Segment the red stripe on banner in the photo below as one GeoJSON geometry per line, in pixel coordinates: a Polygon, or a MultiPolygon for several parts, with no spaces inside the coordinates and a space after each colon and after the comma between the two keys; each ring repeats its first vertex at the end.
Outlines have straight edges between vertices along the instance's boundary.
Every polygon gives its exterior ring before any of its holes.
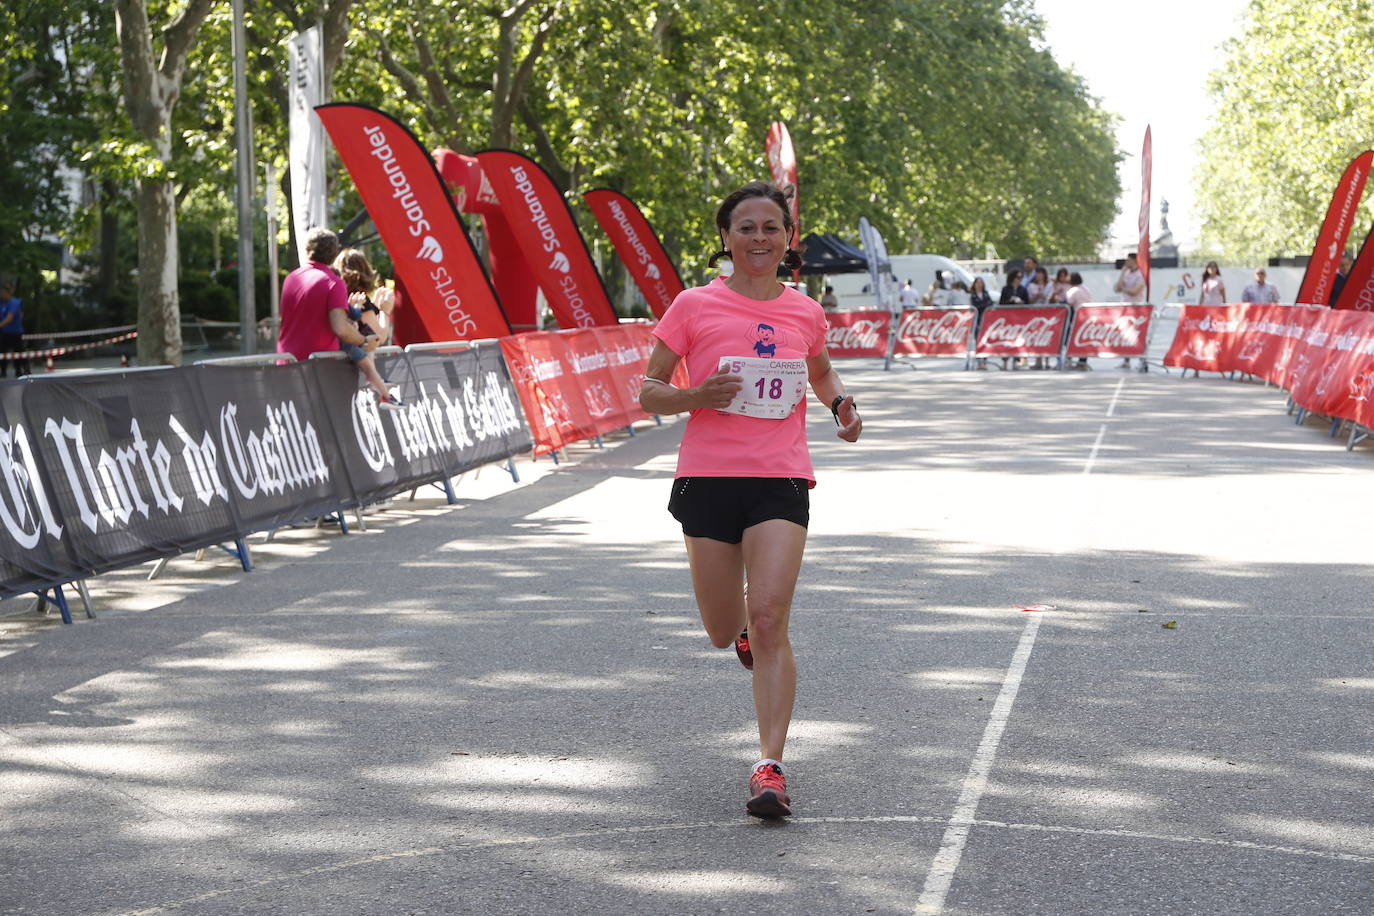
{"type": "Polygon", "coordinates": [[[524,156],[508,150],[488,150],[478,154],[478,159],[499,200],[507,220],[531,273],[536,277],[561,327],[566,329],[617,324],[618,319],[569,208],[550,177],[538,164],[524,156]]]}
{"type": "Polygon", "coordinates": [[[1128,357],[1145,355],[1153,309],[1151,305],[1104,305],[1084,304],[1076,309],[1066,352],[1067,357],[1128,357]]]}
{"type": "Polygon", "coordinates": [[[885,311],[848,311],[827,313],[826,318],[830,326],[826,332],[826,346],[828,354],[831,358],[880,357],[885,356],[892,315],[885,311]]]}
{"type": "Polygon", "coordinates": [[[1139,234],[1137,255],[1139,268],[1144,282],[1146,299],[1149,300],[1150,248],[1150,218],[1152,167],[1152,150],[1151,127],[1147,125],[1143,142],[1141,162],[1142,190],[1141,203],[1138,221],[1139,234]]]}
{"type": "Polygon", "coordinates": [[[894,354],[922,356],[966,356],[974,328],[977,311],[971,308],[953,308],[949,309],[917,309],[904,311],[900,317],[894,349],[894,354]]]}
{"type": "Polygon", "coordinates": [[[654,230],[637,205],[625,195],[610,189],[596,189],[584,193],[584,200],[611,241],[621,261],[625,265],[655,316],[661,319],[674,299],[684,288],[681,278],[654,230]]]}
{"type": "Polygon", "coordinates": [[[1339,264],[1340,255],[1346,243],[1374,161],[1374,150],[1366,150],[1350,162],[1337,185],[1317,237],[1313,252],[1295,300],[1297,304],[1328,305],[1332,283],[1339,264]]]}
{"type": "Polygon", "coordinates": [[[1370,244],[1374,237],[1374,228],[1370,229],[1337,300],[1333,303],[1333,307],[1341,310],[1374,311],[1374,244],[1370,244]]]}
{"type": "Polygon", "coordinates": [[[360,196],[390,255],[398,278],[406,286],[406,305],[413,307],[425,334],[433,342],[509,335],[509,325],[432,159],[409,130],[386,114],[368,106],[336,102],[315,108],[359,192],[360,196]]]}
{"type": "Polygon", "coordinates": [[[986,310],[974,354],[979,357],[1024,356],[1049,356],[1058,355],[1067,321],[1068,309],[1064,306],[1015,308],[993,307],[986,310]]]}

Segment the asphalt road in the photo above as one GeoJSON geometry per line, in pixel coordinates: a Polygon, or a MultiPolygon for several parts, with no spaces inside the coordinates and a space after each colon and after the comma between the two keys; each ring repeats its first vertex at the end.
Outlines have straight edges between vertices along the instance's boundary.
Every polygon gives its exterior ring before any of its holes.
{"type": "Polygon", "coordinates": [[[518,487],[494,467],[458,484],[459,506],[426,497],[369,515],[365,534],[293,529],[254,549],[258,569],[245,575],[227,557],[179,558],[155,584],[134,569],[92,583],[99,619],[65,627],[29,614],[0,617],[0,913],[770,913],[1131,914],[1374,913],[1374,560],[1368,547],[1374,448],[1343,449],[1317,420],[1293,426],[1280,392],[1251,384],[1099,369],[1090,373],[879,371],[869,362],[842,367],[868,423],[859,447],[835,441],[827,412],[813,407],[814,522],[792,624],[802,683],[787,758],[796,818],[765,824],[743,814],[748,766],[756,755],[748,677],[729,650],[712,650],[697,622],[680,539],[665,509],[680,424],[649,427],[600,451],[578,446],[563,467],[522,462],[518,487]]]}

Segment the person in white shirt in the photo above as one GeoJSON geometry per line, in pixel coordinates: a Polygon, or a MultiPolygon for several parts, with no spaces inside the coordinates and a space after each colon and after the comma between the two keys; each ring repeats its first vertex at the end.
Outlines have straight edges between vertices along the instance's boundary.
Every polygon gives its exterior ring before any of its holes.
{"type": "MultiPolygon", "coordinates": [[[[1123,302],[1131,304],[1143,304],[1146,300],[1146,286],[1144,276],[1139,267],[1136,252],[1132,251],[1127,254],[1123,268],[1114,286],[1114,290],[1121,294],[1123,302]]],[[[1120,368],[1130,368],[1130,358],[1124,358],[1120,368]]]]}
{"type": "Polygon", "coordinates": [[[898,299],[903,310],[916,308],[920,303],[920,298],[913,286],[909,278],[902,287],[899,293],[898,299]]]}
{"type": "Polygon", "coordinates": [[[1274,304],[1279,302],[1279,294],[1276,287],[1266,282],[1267,273],[1264,268],[1260,268],[1255,271],[1255,282],[1246,286],[1242,294],[1241,302],[1261,304],[1274,304]]]}
{"type": "Polygon", "coordinates": [[[1125,264],[1114,286],[1114,290],[1122,295],[1122,301],[1133,304],[1140,304],[1146,302],[1146,289],[1144,277],[1139,268],[1136,252],[1131,252],[1126,255],[1125,264]]]}
{"type": "MultiPolygon", "coordinates": [[[[1091,301],[1092,297],[1090,292],[1084,285],[1082,275],[1076,271],[1068,276],[1068,288],[1064,295],[1064,302],[1075,310],[1080,306],[1091,301]]],[[[1077,361],[1073,368],[1086,370],[1090,368],[1086,357],[1078,357],[1077,361]]]]}
{"type": "Polygon", "coordinates": [[[1221,305],[1225,303],[1226,295],[1224,282],[1221,277],[1219,267],[1216,261],[1210,261],[1206,265],[1200,287],[1199,305],[1221,305]]]}

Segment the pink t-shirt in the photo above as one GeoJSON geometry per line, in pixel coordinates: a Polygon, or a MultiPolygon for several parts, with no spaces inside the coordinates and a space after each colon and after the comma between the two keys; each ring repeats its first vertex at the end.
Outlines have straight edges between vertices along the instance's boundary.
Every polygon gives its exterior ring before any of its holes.
{"type": "MultiPolygon", "coordinates": [[[[715,372],[722,357],[749,357],[801,359],[823,353],[828,322],[820,304],[798,291],[786,287],[778,298],[762,302],[733,292],[719,278],[704,286],[680,292],[652,333],[683,360],[693,386],[715,372]]],[[[805,418],[807,401],[805,397],[785,419],[765,419],[706,409],[691,410],[680,448],[676,476],[802,478],[816,484],[806,439],[805,418]]]]}
{"type": "Polygon", "coordinates": [[[291,353],[298,361],[305,361],[313,352],[338,350],[340,345],[339,340],[330,326],[329,313],[332,309],[348,309],[348,293],[343,279],[327,265],[317,262],[312,262],[291,272],[284,280],[280,295],[280,327],[277,352],[291,353]]]}

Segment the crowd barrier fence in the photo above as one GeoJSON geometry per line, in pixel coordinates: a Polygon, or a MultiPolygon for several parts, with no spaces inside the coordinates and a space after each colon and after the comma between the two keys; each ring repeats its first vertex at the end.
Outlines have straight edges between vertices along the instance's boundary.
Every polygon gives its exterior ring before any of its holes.
{"type": "Polygon", "coordinates": [[[1085,357],[1144,358],[1153,326],[1154,307],[1149,304],[1089,303],[1074,307],[1063,305],[1033,306],[991,306],[981,313],[971,306],[907,309],[896,315],[882,310],[828,312],[827,350],[833,358],[895,357],[961,357],[969,369],[974,358],[1031,356],[1069,358],[1085,357]]]}
{"type": "Polygon", "coordinates": [[[1352,424],[1347,450],[1367,436],[1374,423],[1374,313],[1349,310],[1334,310],[1319,306],[1245,303],[1216,306],[1184,305],[1164,364],[1188,370],[1251,375],[1290,392],[1290,411],[1296,406],[1300,423],[1308,412],[1333,419],[1331,433],[1336,436],[1342,423],[1352,424]]]}

